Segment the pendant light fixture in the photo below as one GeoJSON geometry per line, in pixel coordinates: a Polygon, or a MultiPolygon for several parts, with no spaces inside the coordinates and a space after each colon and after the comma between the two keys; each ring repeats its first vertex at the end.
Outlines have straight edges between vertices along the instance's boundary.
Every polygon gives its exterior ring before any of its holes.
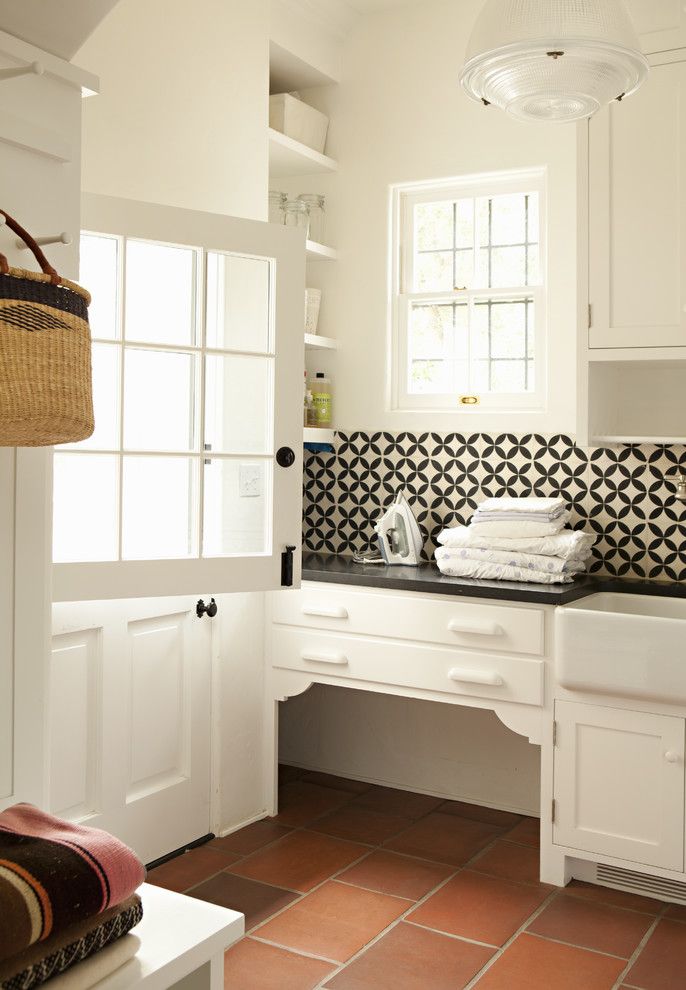
{"type": "Polygon", "coordinates": [[[487,0],[476,22],[468,47],[466,61],[460,77],[463,87],[472,98],[488,105],[493,104],[518,120],[567,122],[589,117],[613,100],[621,100],[636,90],[646,78],[649,64],[640,50],[639,41],[622,0],[487,0]]]}

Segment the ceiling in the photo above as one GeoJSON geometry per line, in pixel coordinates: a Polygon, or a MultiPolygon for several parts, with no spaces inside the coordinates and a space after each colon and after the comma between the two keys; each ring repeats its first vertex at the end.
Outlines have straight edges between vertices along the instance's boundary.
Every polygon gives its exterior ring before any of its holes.
{"type": "Polygon", "coordinates": [[[373,13],[403,6],[408,6],[423,2],[423,0],[347,0],[347,5],[359,13],[364,14],[373,13]]]}

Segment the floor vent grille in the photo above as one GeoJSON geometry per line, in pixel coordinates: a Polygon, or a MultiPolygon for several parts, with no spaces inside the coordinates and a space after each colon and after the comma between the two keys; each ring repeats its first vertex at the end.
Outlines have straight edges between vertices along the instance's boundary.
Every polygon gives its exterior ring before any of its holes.
{"type": "Polygon", "coordinates": [[[630,892],[642,894],[646,896],[670,901],[686,905],[686,883],[636,872],[625,869],[604,864],[597,864],[596,871],[596,879],[598,883],[621,888],[630,892]]]}

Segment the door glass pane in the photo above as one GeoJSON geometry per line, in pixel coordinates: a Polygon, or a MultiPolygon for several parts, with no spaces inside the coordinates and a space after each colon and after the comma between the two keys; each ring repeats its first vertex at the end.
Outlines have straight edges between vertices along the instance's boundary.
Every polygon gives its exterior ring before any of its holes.
{"type": "Polygon", "coordinates": [[[270,290],[271,264],[268,260],[209,252],[207,258],[207,318],[206,343],[209,348],[265,353],[271,350],[270,314],[271,310],[270,290]]]}
{"type": "Polygon", "coordinates": [[[213,459],[205,463],[204,486],[204,519],[203,556],[225,556],[233,554],[255,554],[268,552],[268,509],[271,499],[271,463],[265,460],[247,459],[213,459]]]}
{"type": "Polygon", "coordinates": [[[197,554],[193,522],[197,487],[193,461],[189,458],[130,456],[124,458],[123,474],[122,525],[122,559],[147,559],[186,558],[197,554]]]}
{"type": "Polygon", "coordinates": [[[125,335],[128,340],[175,345],[195,344],[195,297],[196,253],[193,249],[135,240],[127,240],[126,247],[125,335]]]}
{"type": "Polygon", "coordinates": [[[92,298],[89,308],[89,320],[92,336],[98,338],[115,339],[118,335],[118,257],[119,243],[117,238],[93,234],[82,234],[80,244],[80,284],[91,293],[92,298]]]}
{"type": "Polygon", "coordinates": [[[120,346],[116,344],[94,343],[92,347],[92,369],[95,428],[94,433],[87,439],[76,444],[65,445],[65,449],[74,448],[78,449],[117,450],[119,446],[120,367],[120,346]]]}
{"type": "Polygon", "coordinates": [[[196,358],[193,354],[137,349],[125,350],[124,447],[129,450],[170,451],[187,451],[194,448],[194,404],[196,392],[196,358]]]}
{"type": "Polygon", "coordinates": [[[215,452],[234,453],[270,453],[272,448],[272,401],[273,359],[234,355],[208,355],[206,359],[205,386],[205,449],[215,452]]]}
{"type": "Polygon", "coordinates": [[[57,452],[54,456],[54,510],[53,559],[57,562],[81,562],[115,560],[118,554],[117,517],[118,457],[114,455],[74,454],[57,452]]]}

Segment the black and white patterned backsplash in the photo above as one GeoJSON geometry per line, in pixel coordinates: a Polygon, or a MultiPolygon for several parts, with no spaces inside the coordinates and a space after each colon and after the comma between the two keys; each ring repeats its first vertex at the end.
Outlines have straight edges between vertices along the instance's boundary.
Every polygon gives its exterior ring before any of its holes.
{"type": "Polygon", "coordinates": [[[410,433],[337,433],[334,453],[305,454],[303,535],[305,549],[348,555],[367,548],[373,540],[373,525],[399,488],[404,488],[425,537],[424,556],[431,559],[439,531],[446,526],[468,523],[478,503],[488,496],[562,496],[570,505],[573,526],[598,535],[590,570],[595,573],[673,581],[686,579],[686,504],[675,500],[675,480],[664,477],[679,467],[686,471],[686,447],[673,445],[624,445],[616,449],[582,449],[568,436],[410,433]]]}

